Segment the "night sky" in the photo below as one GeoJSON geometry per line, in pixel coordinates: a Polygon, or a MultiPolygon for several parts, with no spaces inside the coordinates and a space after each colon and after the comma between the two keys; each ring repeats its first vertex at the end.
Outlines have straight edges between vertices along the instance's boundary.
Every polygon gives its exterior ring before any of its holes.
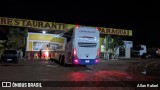
{"type": "Polygon", "coordinates": [[[123,39],[129,40],[133,40],[134,45],[139,44],[145,44],[149,47],[160,47],[159,32],[160,20],[159,15],[160,17],[159,10],[160,6],[158,2],[158,0],[157,1],[151,0],[153,1],[144,1],[136,0],[132,1],[130,0],[126,1],[122,0],[106,0],[102,1],[100,0],[96,1],[88,0],[82,0],[66,1],[64,2],[63,0],[58,2],[54,0],[52,0],[53,2],[45,0],[45,2],[40,1],[34,2],[20,2],[17,0],[12,1],[11,3],[3,2],[1,0],[0,13],[0,17],[7,17],[14,18],[29,19],[45,21],[57,22],[57,23],[78,24],[92,26],[104,27],[109,28],[127,29],[133,31],[133,36],[131,37],[126,37],[123,39]]]}

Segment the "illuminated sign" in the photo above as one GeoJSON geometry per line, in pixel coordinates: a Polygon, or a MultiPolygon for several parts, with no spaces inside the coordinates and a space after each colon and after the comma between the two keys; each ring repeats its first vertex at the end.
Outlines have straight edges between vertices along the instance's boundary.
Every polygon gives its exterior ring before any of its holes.
{"type": "Polygon", "coordinates": [[[132,36],[132,30],[127,30],[121,29],[107,28],[103,28],[99,27],[99,29],[101,34],[106,34],[117,35],[121,35],[132,36]]]}
{"type": "Polygon", "coordinates": [[[27,51],[39,51],[41,49],[46,50],[53,51],[57,50],[56,51],[60,50],[58,51],[63,50],[64,50],[64,38],[55,38],[54,39],[53,34],[46,34],[32,33],[28,33],[27,42],[27,51]]]}
{"type": "MultiPolygon", "coordinates": [[[[52,22],[38,21],[34,20],[20,19],[16,18],[12,18],[0,17],[0,25],[16,26],[24,27],[37,28],[51,30],[61,30],[66,31],[70,29],[75,27],[77,25],[71,24],[60,23],[52,22]]],[[[100,34],[108,34],[119,35],[132,36],[132,30],[126,30],[120,29],[108,28],[98,27],[99,31],[100,29],[100,34]]]]}
{"type": "Polygon", "coordinates": [[[3,25],[16,26],[26,27],[35,28],[49,29],[60,30],[67,30],[75,26],[73,25],[61,23],[49,22],[42,21],[30,20],[23,19],[11,18],[0,17],[0,25],[3,25]]]}

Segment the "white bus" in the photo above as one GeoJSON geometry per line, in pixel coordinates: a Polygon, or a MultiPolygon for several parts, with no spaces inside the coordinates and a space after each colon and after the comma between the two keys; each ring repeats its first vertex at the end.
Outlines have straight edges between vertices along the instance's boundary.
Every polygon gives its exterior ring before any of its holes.
{"type": "Polygon", "coordinates": [[[58,62],[62,65],[72,64],[87,65],[93,65],[98,63],[99,61],[100,52],[99,45],[99,30],[97,28],[81,26],[76,26],[76,27],[69,31],[65,33],[64,33],[62,37],[65,37],[65,51],[60,53],[57,53],[58,57],[59,55],[58,62]]]}

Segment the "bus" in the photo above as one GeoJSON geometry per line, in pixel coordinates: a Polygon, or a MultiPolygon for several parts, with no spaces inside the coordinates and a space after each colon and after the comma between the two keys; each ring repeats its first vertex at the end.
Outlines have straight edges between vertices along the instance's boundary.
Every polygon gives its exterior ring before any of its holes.
{"type": "Polygon", "coordinates": [[[65,39],[65,43],[64,41],[65,48],[64,52],[60,52],[55,54],[58,56],[58,62],[63,66],[67,66],[65,65],[70,64],[87,65],[94,65],[98,64],[99,60],[100,53],[99,44],[99,40],[100,36],[99,31],[98,29],[93,27],[79,26],[77,24],[77,26],[67,32],[62,35],[62,37],[66,38],[65,39]]]}

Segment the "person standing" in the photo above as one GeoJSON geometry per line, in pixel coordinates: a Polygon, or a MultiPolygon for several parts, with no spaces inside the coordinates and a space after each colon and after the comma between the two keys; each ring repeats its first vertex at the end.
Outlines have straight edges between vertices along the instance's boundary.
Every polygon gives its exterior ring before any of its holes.
{"type": "Polygon", "coordinates": [[[24,52],[20,51],[20,60],[23,60],[23,53],[24,52]]]}
{"type": "Polygon", "coordinates": [[[40,60],[42,56],[42,49],[40,49],[40,60]]]}

